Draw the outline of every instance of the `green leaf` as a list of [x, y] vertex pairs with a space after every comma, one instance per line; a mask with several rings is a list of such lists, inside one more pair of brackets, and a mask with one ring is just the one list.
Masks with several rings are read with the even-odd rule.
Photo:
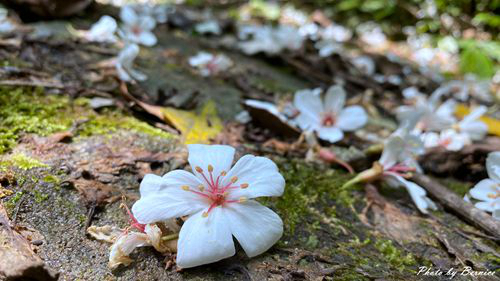
[[460, 69], [462, 73], [473, 73], [477, 75], [482, 78], [489, 79], [494, 73], [493, 63], [484, 52], [477, 48], [468, 48], [461, 54], [460, 63]]

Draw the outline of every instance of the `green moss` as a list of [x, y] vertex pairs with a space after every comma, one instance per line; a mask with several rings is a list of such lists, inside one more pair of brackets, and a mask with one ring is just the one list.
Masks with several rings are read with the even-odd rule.
[[461, 196], [464, 196], [473, 186], [472, 184], [455, 180], [451, 178], [447, 178], [449, 179], [444, 179], [440, 180], [441, 183], [449, 189]]
[[417, 264], [415, 259], [411, 253], [405, 254], [401, 250], [394, 246], [392, 240], [387, 240], [380, 239], [376, 241], [375, 246], [383, 256], [386, 262], [390, 264], [401, 272], [408, 266], [414, 266]]
[[[310, 207], [317, 205], [325, 206], [329, 206], [336, 202], [346, 205], [351, 205], [354, 201], [354, 197], [349, 193], [353, 190], [346, 190], [339, 193], [339, 188], [344, 184], [349, 176], [341, 171], [326, 168], [314, 167], [298, 160], [277, 160], [280, 170], [284, 177], [286, 182], [285, 192], [282, 197], [274, 199], [263, 199], [268, 204], [273, 204], [284, 221], [285, 227], [286, 225], [293, 234], [296, 224], [311, 217]], [[327, 207], [328, 215], [335, 214], [335, 209]], [[309, 222], [312, 226], [317, 225], [315, 222]]]
[[76, 120], [83, 121], [78, 133], [83, 137], [114, 132], [120, 129], [169, 139], [171, 135], [146, 123], [129, 116], [118, 110], [109, 110], [97, 115], [88, 105], [88, 100], [83, 98], [71, 101], [65, 96], [45, 95], [41, 89], [25, 87], [0, 87], [0, 153], [4, 153], [14, 147], [20, 137], [25, 134], [34, 134], [42, 136], [47, 136], [57, 132], [69, 130]]
[[33, 194], [36, 202], [38, 203], [42, 203], [44, 201], [48, 199], [48, 194], [44, 194], [38, 190], [33, 190]]
[[48, 183], [59, 184], [61, 180], [60, 179], [60, 178], [54, 175], [49, 175], [51, 174], [47, 175], [43, 178], [44, 183], [45, 182]]
[[9, 87], [0, 87], [0, 154], [6, 151], [14, 146], [21, 135], [27, 133], [32, 133], [44, 136], [60, 131], [68, 129], [71, 124], [71, 120], [62, 118], [66, 116], [62, 112], [67, 110], [68, 101], [66, 98], [53, 96], [44, 96], [41, 89], [35, 88], [27, 88], [19, 87], [15, 88]]
[[0, 166], [6, 167], [13, 166], [17, 167], [23, 170], [29, 170], [34, 168], [47, 167], [49, 166], [45, 164], [36, 159], [27, 156], [21, 153], [16, 153], [5, 160], [0, 162]]
[[24, 194], [22, 191], [18, 191], [20, 192], [16, 192], [6, 203], [5, 201], [5, 207], [7, 211], [8, 213], [9, 211], [9, 215], [11, 214], [16, 206], [17, 202], [19, 202]]

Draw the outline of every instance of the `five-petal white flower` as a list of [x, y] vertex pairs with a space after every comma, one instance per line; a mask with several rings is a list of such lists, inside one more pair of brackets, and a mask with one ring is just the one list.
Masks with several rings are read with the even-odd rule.
[[125, 40], [131, 42], [148, 46], [152, 46], [156, 44], [157, 40], [156, 36], [153, 34], [152, 30], [156, 24], [154, 18], [149, 15], [140, 15], [130, 6], [124, 6], [120, 12], [120, 17], [124, 24], [123, 29], [120, 34]]
[[215, 262], [236, 254], [232, 236], [235, 236], [248, 256], [253, 257], [266, 251], [282, 236], [283, 224], [279, 216], [271, 210], [251, 199], [264, 196], [281, 196], [284, 190], [285, 182], [276, 165], [269, 158], [246, 155], [240, 158], [235, 165], [231, 168], [235, 151], [233, 147], [222, 145], [209, 145], [194, 144], [188, 145], [189, 155], [188, 160], [195, 174], [182, 170], [171, 171], [162, 177], [149, 174], [143, 180], [140, 187], [141, 198], [132, 206], [132, 211], [139, 223], [150, 223], [178, 217], [189, 216], [181, 228], [178, 244], [177, 264], [184, 268]]
[[227, 70], [233, 66], [233, 62], [230, 58], [225, 55], [221, 54], [215, 55], [210, 53], [204, 52], [199, 52], [197, 55], [190, 57], [188, 63], [193, 67], [197, 68], [202, 76], [206, 76], [205, 77], [218, 74], [218, 73], [223, 72]]
[[488, 179], [484, 179], [475, 185], [469, 192], [470, 196], [475, 199], [479, 200], [481, 202], [474, 203], [476, 207], [483, 210], [487, 212], [493, 213], [493, 217], [498, 220], [500, 220], [500, 151], [496, 151], [489, 154], [486, 161], [486, 167], [489, 178]]
[[321, 139], [329, 141], [333, 143], [343, 139], [343, 131], [353, 131], [365, 125], [367, 121], [367, 114], [361, 106], [355, 105], [344, 108], [346, 97], [345, 90], [339, 85], [330, 87], [327, 92], [323, 103], [320, 95], [322, 91], [318, 89], [312, 90], [304, 90], [296, 92], [294, 98], [294, 105], [300, 112], [296, 118], [296, 122], [302, 130], [309, 131], [315, 131]]

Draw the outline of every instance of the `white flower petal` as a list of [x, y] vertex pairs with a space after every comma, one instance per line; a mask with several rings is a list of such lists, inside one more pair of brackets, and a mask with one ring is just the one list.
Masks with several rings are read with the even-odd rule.
[[344, 135], [342, 131], [339, 128], [335, 127], [321, 127], [317, 129], [316, 130], [319, 138], [334, 143], [342, 139]]
[[396, 186], [398, 181], [400, 186], [404, 186], [407, 190], [410, 196], [414, 202], [419, 211], [425, 214], [428, 213], [427, 209], [436, 209], [436, 205], [426, 196], [426, 192], [423, 188], [416, 184], [405, 179], [397, 174], [393, 173], [387, 173], [385, 178], [392, 186]]
[[493, 201], [497, 194], [500, 190], [496, 182], [490, 179], [483, 179], [472, 188], [469, 192], [472, 197], [478, 200], [485, 201]]
[[490, 201], [488, 202], [479, 202], [475, 204], [475, 207], [479, 209], [483, 210], [487, 212], [493, 212], [494, 208], [494, 202]]
[[200, 182], [192, 175], [185, 171], [177, 170], [166, 174], [161, 180], [154, 177], [149, 177], [147, 182], [141, 185], [141, 197], [132, 207], [132, 212], [137, 220], [141, 223], [151, 223], [192, 214], [208, 206], [209, 202], [205, 201], [203, 197], [190, 191], [183, 190], [182, 185], [186, 185], [192, 189], [196, 189]]
[[232, 169], [228, 173], [222, 182], [222, 186], [227, 186], [235, 175], [238, 179], [232, 186], [241, 186], [243, 183], [249, 185], [245, 188], [230, 189], [229, 197], [236, 200], [241, 197], [254, 198], [264, 196], [281, 196], [284, 190], [285, 182], [276, 165], [273, 161], [267, 158], [250, 155], [245, 155], [239, 159]]
[[308, 90], [303, 90], [295, 93], [294, 100], [294, 105], [300, 112], [296, 119], [298, 124], [303, 130], [312, 129], [317, 126], [320, 122], [320, 115], [323, 111], [323, 106], [320, 95], [316, 94], [314, 91]]
[[143, 30], [151, 30], [156, 26], [156, 22], [153, 17], [147, 16], [142, 16], [139, 23], [138, 24], [141, 28]]
[[345, 105], [346, 93], [342, 86], [338, 85], [334, 85], [336, 86], [332, 86], [327, 90], [325, 98], [324, 111], [328, 112], [337, 113], [341, 112], [341, 111], [344, 106]]
[[189, 217], [182, 227], [179, 235], [177, 259], [177, 265], [183, 268], [193, 267], [218, 261], [231, 256], [235, 255], [235, 249], [231, 233], [230, 226], [223, 213], [222, 207], [216, 207], [210, 211], [208, 217], [203, 217], [201, 211]]
[[283, 225], [282, 221], [278, 215], [270, 209], [252, 200], [242, 203], [230, 204], [224, 207], [224, 214], [232, 232], [249, 257], [254, 257], [266, 251], [279, 240], [283, 232]]
[[343, 131], [353, 131], [364, 126], [366, 123], [368, 118], [366, 113], [364, 109], [360, 106], [355, 105], [347, 107], [340, 112], [336, 125]]
[[138, 16], [134, 10], [131, 6], [125, 6], [121, 8], [120, 13], [120, 17], [123, 22], [128, 25], [134, 25], [138, 20], [139, 19]]
[[393, 166], [398, 162], [400, 155], [404, 149], [405, 144], [403, 139], [401, 137], [397, 136], [391, 136], [384, 145], [384, 149], [380, 159], [379, 162], [384, 168], [385, 169], [387, 169]]
[[213, 177], [215, 178], [220, 175], [222, 171], [228, 172], [230, 170], [234, 157], [235, 150], [233, 147], [225, 145], [213, 145], [193, 144], [189, 144], [188, 147], [189, 155], [188, 160], [194, 173], [201, 181], [205, 182], [201, 174], [196, 171], [196, 167], [200, 167], [207, 178], [209, 178], [208, 167], [210, 164], [213, 168]]
[[500, 151], [496, 151], [489, 154], [486, 161], [486, 166], [489, 178], [490, 178], [495, 181], [495, 182], [500, 183]]
[[152, 32], [148, 31], [144, 31], [139, 35], [138, 39], [140, 42], [142, 44], [146, 46], [152, 46], [156, 44], [157, 43], [157, 39], [155, 35]]
[[158, 191], [163, 189], [167, 187], [167, 183], [162, 177], [152, 174], [146, 174], [140, 184], [140, 191], [141, 197], [153, 195], [155, 195]]
[[472, 140], [480, 140], [484, 138], [487, 135], [488, 129], [487, 125], [484, 122], [480, 121], [472, 121], [470, 122], [460, 122], [459, 124], [460, 132], [462, 132], [468, 135], [471, 139]]

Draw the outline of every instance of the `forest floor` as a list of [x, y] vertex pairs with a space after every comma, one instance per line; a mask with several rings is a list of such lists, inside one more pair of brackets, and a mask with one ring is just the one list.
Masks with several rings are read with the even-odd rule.
[[[281, 215], [285, 228], [283, 238], [266, 253], [249, 260], [240, 248], [234, 257], [212, 264], [179, 271], [173, 265], [174, 255], [163, 256], [150, 247], [139, 248], [132, 254], [133, 262], [112, 271], [108, 268], [109, 244], [95, 240], [87, 234], [87, 227], [109, 225], [123, 228], [128, 225], [128, 215], [120, 206], [123, 201], [130, 207], [139, 197], [138, 187], [143, 176], [148, 173], [161, 175], [173, 169], [186, 167], [185, 135], [179, 135], [171, 125], [144, 111], [124, 96], [117, 81], [107, 77], [97, 65], [117, 54], [117, 50], [97, 45], [78, 43], [63, 36], [53, 39], [25, 38], [16, 44], [0, 49], [3, 80], [15, 81], [0, 87], [0, 150], [0, 229], [8, 228], [20, 234], [45, 265], [36, 278], [48, 280], [57, 273], [60, 280], [449, 280], [449, 276], [417, 276], [420, 266], [462, 269], [469, 266], [477, 270], [498, 270], [500, 260], [498, 241], [439, 204], [438, 209], [427, 216], [420, 214], [405, 191], [382, 185], [358, 185], [339, 193], [339, 188], [352, 177], [342, 167], [318, 162], [306, 162], [301, 151], [294, 151], [284, 144], [293, 142], [295, 138], [274, 133], [256, 123], [243, 125], [234, 121], [234, 116], [242, 110], [242, 100], [249, 97], [268, 99], [273, 96], [290, 95], [297, 90], [315, 87], [321, 78], [289, 66], [289, 62], [298, 58], [268, 58], [263, 55], [249, 57], [221, 46], [218, 40], [193, 35], [177, 29], [160, 26], [154, 31], [159, 40], [157, 45], [141, 52], [137, 64], [150, 79], [128, 88], [131, 94], [145, 103], [196, 111], [208, 129], [222, 125], [212, 142], [236, 146], [238, 156], [250, 153], [267, 156], [277, 163], [287, 182], [283, 197], [260, 200]], [[207, 78], [197, 75], [185, 61], [200, 50], [216, 50], [237, 62], [235, 68], [223, 77]], [[474, 173], [454, 178], [446, 175], [457, 173], [457, 169], [443, 172], [437, 180], [462, 197], [475, 180], [485, 175], [484, 168], [476, 168]], [[344, 144], [330, 148], [357, 167], [367, 167], [362, 148]], [[354, 98], [362, 99], [366, 93], [361, 78], [351, 77], [347, 87]], [[383, 130], [395, 125], [388, 117], [372, 121], [371, 131]], [[500, 280], [496, 277], [456, 276], [453, 280]], [[217, 116], [201, 113], [207, 102], [216, 108]], [[109, 107], [98, 104], [95, 96], [114, 101]], [[469, 158], [484, 160], [485, 153], [475, 152]], [[398, 98], [390, 95], [381, 102], [396, 103]], [[0, 241], [5, 241], [7, 232], [1, 230]], [[342, 64], [340, 58], [333, 58], [333, 63]], [[372, 91], [375, 97], [383, 92]]]

